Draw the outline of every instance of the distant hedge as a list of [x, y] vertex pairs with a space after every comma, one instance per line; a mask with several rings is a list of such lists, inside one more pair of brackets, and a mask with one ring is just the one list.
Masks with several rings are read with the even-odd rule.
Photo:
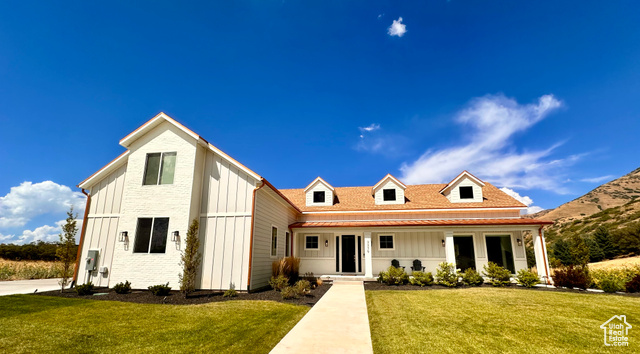
[[[11, 260], [34, 260], [53, 261], [57, 260], [56, 253], [57, 243], [51, 243], [39, 241], [23, 245], [7, 244], [0, 244], [0, 258]], [[77, 253], [77, 245], [75, 251]]]

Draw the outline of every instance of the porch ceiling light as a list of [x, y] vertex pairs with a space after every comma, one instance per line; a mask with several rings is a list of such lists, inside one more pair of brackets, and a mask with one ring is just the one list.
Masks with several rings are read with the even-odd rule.
[[128, 233], [127, 231], [123, 231], [120, 233], [119, 242], [127, 242], [128, 240]]
[[519, 237], [517, 240], [517, 242], [518, 246], [522, 246], [522, 241]]
[[446, 247], [446, 243], [444, 239], [442, 241], [442, 247]]
[[326, 241], [325, 239], [325, 247], [328, 247], [328, 243], [329, 244], [327, 239]]
[[172, 234], [171, 241], [176, 242], [178, 242], [180, 238], [179, 231], [176, 231], [172, 232]]

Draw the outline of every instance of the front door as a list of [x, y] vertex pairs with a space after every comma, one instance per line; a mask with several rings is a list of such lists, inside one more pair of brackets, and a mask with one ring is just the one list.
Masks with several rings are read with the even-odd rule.
[[356, 273], [355, 245], [355, 235], [342, 235], [342, 272], [345, 273]]
[[456, 267], [463, 272], [470, 268], [476, 269], [475, 258], [473, 240], [473, 236], [454, 236], [454, 243], [456, 263]]

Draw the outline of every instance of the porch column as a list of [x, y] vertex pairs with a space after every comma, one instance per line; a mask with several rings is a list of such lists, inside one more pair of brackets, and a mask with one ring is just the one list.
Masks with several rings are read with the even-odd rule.
[[531, 230], [533, 241], [534, 251], [536, 263], [537, 272], [541, 279], [546, 280], [549, 284], [550, 276], [549, 266], [548, 259], [548, 255], [544, 235], [544, 231], [540, 228]]
[[453, 231], [446, 231], [445, 234], [445, 246], [446, 262], [454, 265], [454, 269], [456, 268], [455, 251], [453, 235]]
[[365, 277], [368, 278], [373, 278], [372, 265], [372, 249], [371, 232], [365, 230], [364, 235], [364, 240], [365, 262]]

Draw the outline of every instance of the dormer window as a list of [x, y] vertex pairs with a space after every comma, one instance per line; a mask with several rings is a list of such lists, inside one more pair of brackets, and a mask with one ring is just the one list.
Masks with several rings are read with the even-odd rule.
[[313, 194], [313, 202], [316, 203], [324, 203], [325, 201], [325, 195], [326, 195], [325, 191], [314, 191]]
[[396, 189], [384, 189], [383, 192], [383, 200], [386, 201], [395, 201], [396, 199]]
[[461, 186], [460, 188], [459, 186], [460, 199], [474, 199], [473, 187], [471, 186]]
[[315, 180], [304, 189], [306, 202], [307, 206], [321, 207], [322, 206], [329, 206], [333, 205], [335, 189], [329, 184], [318, 176]]

